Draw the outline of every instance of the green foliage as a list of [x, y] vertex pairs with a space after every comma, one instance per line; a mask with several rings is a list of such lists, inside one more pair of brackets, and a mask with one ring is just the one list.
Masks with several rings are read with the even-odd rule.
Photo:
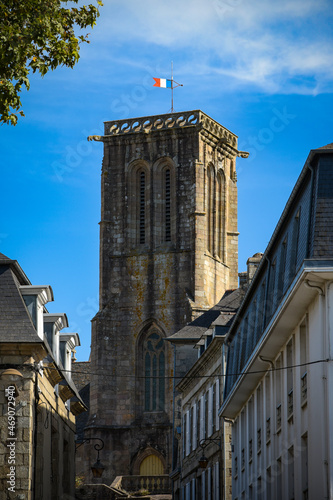
[[146, 496], [150, 494], [148, 490], [144, 489], [140, 489], [140, 490], [133, 493], [134, 496]]
[[77, 475], [75, 478], [75, 488], [79, 488], [82, 487], [85, 483], [85, 477], [82, 473], [81, 475]]
[[[24, 116], [21, 106], [20, 93], [23, 86], [29, 89], [29, 72], [39, 72], [42, 76], [61, 65], [73, 68], [79, 57], [80, 44], [84, 42], [89, 43], [88, 35], [75, 36], [75, 29], [83, 29], [94, 26], [99, 15], [98, 7], [103, 5], [101, 1], [97, 1], [98, 6], [89, 5], [80, 7], [67, 7], [67, 1], [57, 0], [0, 0], [0, 123], [17, 124], [18, 115]], [[79, 0], [72, 0], [71, 4], [78, 4]]]

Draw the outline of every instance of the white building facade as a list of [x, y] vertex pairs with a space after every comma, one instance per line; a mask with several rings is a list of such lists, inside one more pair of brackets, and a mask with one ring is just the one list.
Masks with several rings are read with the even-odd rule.
[[[182, 439], [181, 452], [182, 476], [181, 487], [183, 500], [205, 499], [210, 500], [219, 499], [223, 481], [221, 477], [222, 470], [221, 461], [222, 456], [221, 449], [220, 422], [218, 413], [220, 404], [220, 382], [222, 346], [223, 338], [215, 337], [208, 349], [182, 381], [179, 388], [182, 392], [182, 427], [181, 431]], [[199, 461], [204, 455], [208, 461], [205, 468], [200, 467]]]
[[330, 145], [311, 152], [276, 228], [252, 283], [226, 339], [228, 347], [227, 375], [223, 403], [219, 415], [232, 421], [232, 498], [236, 500], [244, 499], [269, 500], [322, 500], [333, 497], [333, 256], [333, 149]]
[[176, 429], [179, 441], [177, 463], [171, 476], [173, 481], [173, 499], [178, 500], [231, 500], [231, 428], [230, 423], [221, 421], [219, 414], [224, 387], [226, 362], [225, 337], [245, 294], [246, 286], [234, 290], [227, 291], [222, 298], [214, 307], [186, 326], [186, 331], [193, 339], [195, 334], [201, 331], [196, 347], [198, 354], [198, 359], [178, 384], [177, 389], [180, 396], [180, 405], [181, 425]]

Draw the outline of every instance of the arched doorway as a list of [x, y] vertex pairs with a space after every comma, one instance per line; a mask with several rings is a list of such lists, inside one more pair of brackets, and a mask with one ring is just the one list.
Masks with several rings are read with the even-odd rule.
[[164, 473], [164, 467], [162, 462], [160, 458], [153, 454], [149, 455], [143, 459], [140, 465], [140, 475], [146, 476], [157, 475], [163, 475]]

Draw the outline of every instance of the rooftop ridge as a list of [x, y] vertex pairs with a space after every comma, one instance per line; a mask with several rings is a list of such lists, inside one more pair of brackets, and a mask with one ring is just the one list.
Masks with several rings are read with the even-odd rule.
[[9, 266], [17, 277], [20, 282], [21, 286], [23, 284], [31, 284], [30, 280], [28, 278], [21, 267], [17, 261], [12, 259], [8, 257], [2, 253], [0, 253], [0, 265], [3, 266]]
[[333, 149], [333, 143], [330, 143], [326, 145], [315, 149], [314, 151], [330, 150]]
[[1, 261], [5, 260], [8, 261], [12, 261], [12, 259], [11, 259], [2, 253], [0, 251], [0, 259]]
[[105, 132], [105, 136], [116, 136], [140, 132], [147, 133], [153, 131], [169, 129], [182, 128], [193, 126], [199, 126], [219, 139], [237, 149], [237, 136], [229, 130], [200, 110], [193, 110], [184, 112], [171, 113], [118, 120], [108, 121], [104, 122]]

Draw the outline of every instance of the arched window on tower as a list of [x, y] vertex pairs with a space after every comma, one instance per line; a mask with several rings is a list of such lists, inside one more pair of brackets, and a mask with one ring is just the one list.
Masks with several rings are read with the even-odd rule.
[[217, 181], [216, 204], [217, 218], [216, 239], [217, 237], [216, 246], [216, 253], [219, 258], [223, 261], [225, 260], [225, 246], [224, 242], [225, 234], [225, 180], [223, 172], [219, 171], [217, 175]]
[[139, 244], [146, 244], [146, 175], [144, 170], [141, 169], [137, 171], [137, 186], [138, 198], [137, 196], [138, 203], [137, 218], [138, 240]]
[[165, 404], [165, 352], [164, 341], [160, 334], [156, 331], [151, 332], [153, 333], [149, 333], [144, 342], [144, 347], [143, 351], [145, 376], [145, 392], [144, 407], [145, 411], [159, 411], [164, 410]]
[[150, 242], [151, 224], [150, 218], [151, 212], [150, 208], [151, 194], [151, 167], [148, 162], [138, 159], [127, 165], [125, 171], [126, 177], [125, 202], [127, 211], [126, 230], [126, 244], [130, 250], [136, 248], [140, 251], [145, 251]]
[[207, 199], [207, 249], [213, 256], [214, 252], [214, 244], [215, 222], [215, 173], [213, 167], [210, 165], [207, 170], [207, 182], [208, 186]]
[[171, 173], [169, 168], [167, 168], [164, 172], [164, 180], [165, 202], [164, 221], [165, 225], [165, 241], [167, 242], [171, 241]]
[[170, 246], [176, 242], [177, 224], [176, 201], [176, 173], [175, 166], [170, 158], [162, 157], [157, 160], [153, 165], [154, 185], [154, 190], [153, 194], [154, 202], [154, 242], [155, 248], [165, 245]]

